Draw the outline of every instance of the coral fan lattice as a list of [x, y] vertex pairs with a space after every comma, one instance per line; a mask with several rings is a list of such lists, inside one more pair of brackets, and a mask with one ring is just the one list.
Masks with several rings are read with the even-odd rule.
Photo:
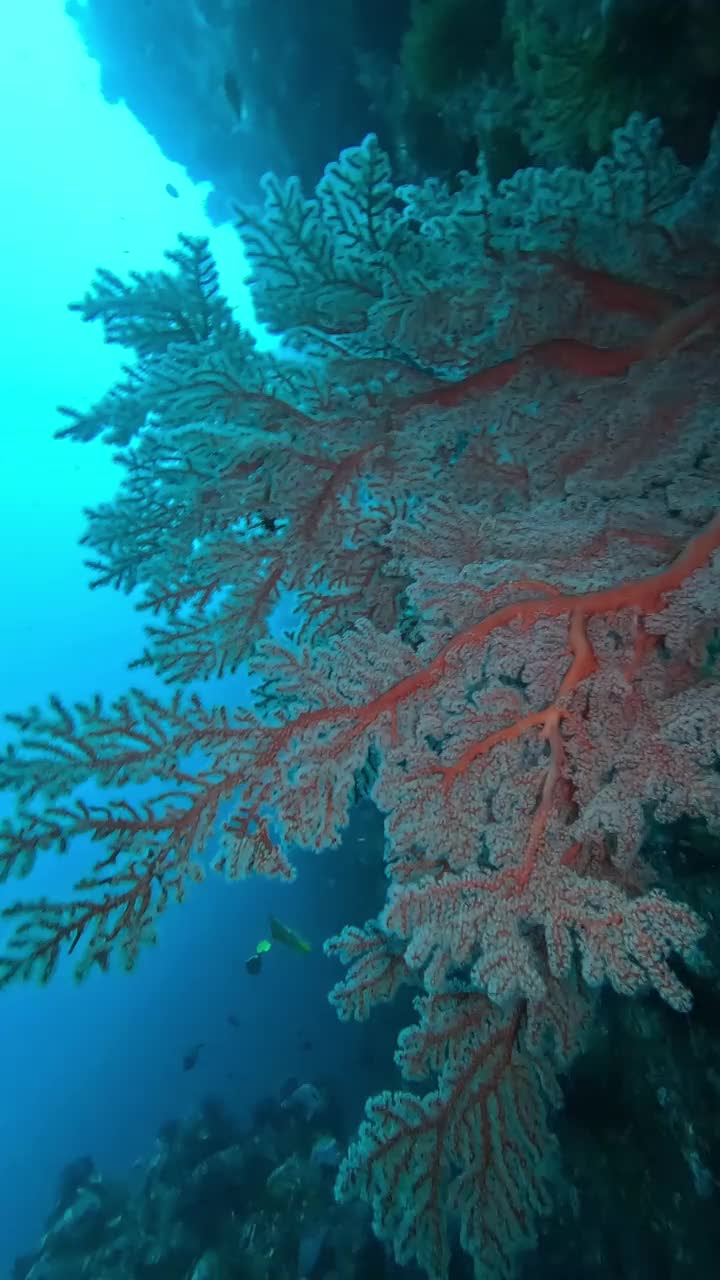
[[[232, 320], [204, 242], [184, 239], [171, 260], [174, 271], [120, 281], [103, 272], [78, 309], [137, 354], [122, 383], [87, 413], [69, 412], [63, 435], [83, 440], [101, 434], [119, 449], [123, 478], [116, 501], [90, 512], [86, 537], [97, 581], [130, 590], [154, 617], [142, 663], [181, 686], [249, 664], [257, 688], [253, 711], [207, 706], [193, 689], [165, 701], [138, 688], [114, 704], [61, 702], [12, 717], [21, 741], [3, 756], [0, 782], [18, 793], [18, 815], [1, 828], [0, 875], [27, 874], [40, 854], [91, 839], [104, 851], [69, 903], [29, 900], [5, 909], [17, 926], [0, 965], [0, 981], [51, 976], [63, 951], [77, 951], [80, 975], [120, 954], [130, 968], [170, 898], [181, 900], [208, 860], [232, 880], [254, 871], [291, 878], [290, 848], [338, 845], [362, 777], [386, 818], [388, 898], [379, 918], [326, 944], [349, 968], [331, 996], [341, 1017], [363, 1017], [405, 983], [417, 988], [418, 1025], [401, 1034], [396, 1060], [411, 1088], [373, 1098], [339, 1175], [337, 1192], [370, 1201], [377, 1233], [434, 1279], [448, 1275], [451, 1219], [459, 1220], [461, 1246], [494, 1276], [511, 1275], [517, 1252], [531, 1246], [556, 1174], [550, 1116], [603, 982], [628, 995], [653, 989], [679, 1012], [691, 1008], [672, 956], [691, 962], [704, 923], [653, 879], [641, 847], [651, 824], [689, 815], [720, 825], [720, 686], [706, 657], [720, 625], [717, 334], [720, 294], [706, 285], [720, 261], [710, 210], [720, 134], [716, 129], [705, 170], [694, 175], [662, 147], [657, 125], [633, 116], [592, 172], [525, 170], [494, 189], [482, 165], [452, 192], [436, 182], [394, 190], [388, 162], [372, 136], [331, 165], [310, 201], [296, 183], [265, 179], [265, 209], [241, 212], [259, 315], [296, 353], [262, 354]], [[267, 620], [289, 591], [298, 594], [301, 621], [293, 633], [271, 641]], [[88, 785], [110, 792], [102, 805], [82, 792]]]

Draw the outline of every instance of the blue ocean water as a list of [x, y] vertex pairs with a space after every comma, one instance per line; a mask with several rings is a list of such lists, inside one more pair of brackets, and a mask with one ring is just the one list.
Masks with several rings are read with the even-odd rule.
[[[81, 549], [82, 509], [112, 496], [116, 479], [109, 449], [99, 444], [82, 447], [54, 440], [57, 404], [86, 405], [101, 395], [120, 367], [121, 355], [66, 308], [82, 294], [99, 264], [117, 271], [156, 269], [179, 232], [210, 236], [224, 283], [245, 323], [252, 323], [242, 282], [246, 271], [239, 239], [230, 227], [212, 227], [203, 211], [203, 196], [161, 152], [123, 105], [109, 106], [100, 95], [98, 68], [89, 58], [60, 0], [27, 0], [4, 11], [0, 61], [0, 114], [12, 127], [3, 131], [0, 224], [4, 252], [2, 317], [3, 421], [0, 431], [0, 540], [3, 568], [0, 706], [20, 710], [55, 689], [71, 700], [100, 691], [112, 698], [128, 683], [124, 665], [141, 649], [141, 622], [124, 595], [90, 592]], [[49, 987], [19, 986], [3, 992], [0, 1070], [0, 1275], [8, 1274], [14, 1256], [37, 1245], [62, 1166], [88, 1152], [106, 1174], [123, 1172], [148, 1152], [162, 1123], [189, 1112], [209, 1094], [222, 1094], [239, 1116], [288, 1078], [328, 1072], [328, 1041], [336, 1034], [336, 1018], [326, 1001], [328, 964], [318, 945], [349, 917], [343, 905], [317, 919], [311, 868], [307, 890], [293, 894], [292, 923], [318, 944], [303, 966], [290, 954], [276, 950], [260, 984], [249, 979], [243, 963], [265, 931], [268, 911], [288, 915], [288, 889], [259, 880], [235, 890], [216, 877], [196, 891], [195, 909], [166, 915], [161, 948], [144, 956], [132, 981], [116, 974], [74, 986], [66, 968]], [[74, 879], [78, 864], [43, 859], [29, 885], [33, 894], [59, 894]], [[198, 1041], [205, 1045], [194, 1071], [183, 1072], [182, 1057]], [[134, 682], [159, 693], [161, 684], [143, 671]], [[236, 677], [232, 689], [242, 698], [242, 677]], [[345, 1034], [348, 1054], [358, 1038]]]

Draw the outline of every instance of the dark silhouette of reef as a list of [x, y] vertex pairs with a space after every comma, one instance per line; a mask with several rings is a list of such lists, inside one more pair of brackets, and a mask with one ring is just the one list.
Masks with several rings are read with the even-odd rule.
[[109, 1280], [298, 1280], [392, 1280], [401, 1274], [371, 1235], [368, 1213], [360, 1206], [335, 1205], [332, 1187], [341, 1152], [339, 1114], [327, 1087], [292, 1081], [283, 1098], [262, 1099], [255, 1107], [250, 1126], [242, 1130], [219, 1098], [211, 1097], [189, 1118], [164, 1124], [147, 1159], [137, 1163], [126, 1180], [105, 1178], [88, 1155], [74, 1160], [61, 1172], [56, 1200], [37, 1251], [16, 1259], [11, 1280], [76, 1280], [81, 1274]]
[[270, 169], [280, 177], [298, 175], [306, 192], [313, 189], [328, 160], [372, 131], [377, 133], [400, 181], [415, 182], [433, 174], [452, 181], [460, 169], [474, 169], [481, 150], [496, 181], [529, 164], [589, 167], [610, 145], [612, 132], [634, 111], [662, 118], [665, 137], [685, 164], [698, 165], [706, 153], [710, 128], [720, 109], [720, 10], [715, 0], [565, 0], [332, 0], [134, 0], [67, 0], [67, 11], [77, 23], [90, 54], [100, 63], [103, 94], [111, 103], [123, 99], [170, 159], [183, 165], [192, 181], [212, 183], [207, 212], [217, 222], [232, 217], [232, 201], [255, 202], [259, 177]]
[[103, 93], [111, 103], [123, 99], [169, 157], [185, 166], [193, 182], [211, 181], [215, 189], [207, 212], [219, 221], [230, 216], [229, 200], [256, 199], [258, 177], [269, 169], [284, 177], [297, 173], [308, 187], [314, 185], [329, 157], [357, 141], [374, 125], [372, 96], [358, 77], [358, 60], [364, 49], [382, 49], [389, 59], [396, 58], [409, 14], [409, 0], [388, 4], [380, 0], [244, 0], [113, 0], [68, 0], [67, 11], [77, 22], [90, 54], [100, 63]]

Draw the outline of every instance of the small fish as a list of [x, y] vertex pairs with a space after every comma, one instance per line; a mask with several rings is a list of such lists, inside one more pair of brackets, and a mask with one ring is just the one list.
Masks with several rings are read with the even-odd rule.
[[257, 944], [255, 952], [246, 960], [245, 965], [247, 972], [254, 976], [260, 973], [262, 966], [262, 959], [263, 955], [270, 951], [272, 944], [267, 939], [263, 939]]
[[187, 1052], [183, 1057], [182, 1062], [183, 1070], [187, 1072], [193, 1069], [197, 1063], [201, 1049], [205, 1047], [203, 1042], [199, 1042], [190, 1049]]
[[177, 188], [172, 183], [168, 182], [165, 186], [165, 190], [171, 197], [176, 199], [179, 198], [179, 192]]
[[239, 1020], [234, 1014], [227, 1014], [227, 1022], [232, 1026], [239, 1029], [242, 1026]]
[[241, 122], [244, 118], [244, 109], [243, 94], [237, 79], [233, 71], [227, 71], [223, 79], [223, 87], [226, 99], [236, 118]]
[[[294, 930], [271, 915], [269, 919], [270, 929], [272, 939], [301, 954], [308, 954], [311, 950], [311, 944], [304, 939]], [[258, 942], [254, 953], [245, 962], [246, 971], [252, 976], [256, 976], [262, 971], [262, 957], [272, 949], [272, 942], [267, 939], [263, 939]]]
[[283, 944], [293, 950], [306, 954], [311, 951], [311, 944], [304, 939], [293, 929], [285, 925], [272, 915], [270, 915], [269, 920], [271, 935], [274, 940]]

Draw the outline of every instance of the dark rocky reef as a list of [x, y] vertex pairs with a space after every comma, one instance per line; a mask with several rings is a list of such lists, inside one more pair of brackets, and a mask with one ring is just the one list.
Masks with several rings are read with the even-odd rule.
[[183, 165], [193, 181], [214, 184], [208, 211], [218, 221], [230, 216], [230, 200], [256, 199], [258, 177], [269, 169], [284, 177], [296, 173], [310, 190], [329, 159], [379, 124], [370, 91], [358, 71], [365, 49], [396, 59], [409, 12], [408, 0], [387, 4], [380, 0], [261, 0], [68, 0], [67, 11], [76, 21], [90, 53], [100, 64], [102, 89], [109, 102], [124, 100], [169, 158]]
[[77, 23], [90, 54], [100, 63], [102, 89], [109, 102], [124, 100], [169, 158], [183, 165], [192, 181], [212, 183], [207, 212], [215, 222], [232, 217], [232, 201], [256, 202], [259, 176], [270, 169], [282, 178], [297, 174], [306, 192], [312, 190], [329, 160], [373, 130], [390, 156], [397, 180], [413, 182], [432, 175], [452, 180], [458, 171], [475, 167], [479, 149], [486, 154], [492, 178], [499, 179], [528, 164], [590, 166], [609, 145], [612, 133], [635, 110], [662, 117], [665, 136], [685, 163], [699, 165], [707, 149], [709, 131], [720, 108], [720, 11], [715, 0], [599, 0], [472, 0], [243, 0], [67, 0], [67, 11]]

